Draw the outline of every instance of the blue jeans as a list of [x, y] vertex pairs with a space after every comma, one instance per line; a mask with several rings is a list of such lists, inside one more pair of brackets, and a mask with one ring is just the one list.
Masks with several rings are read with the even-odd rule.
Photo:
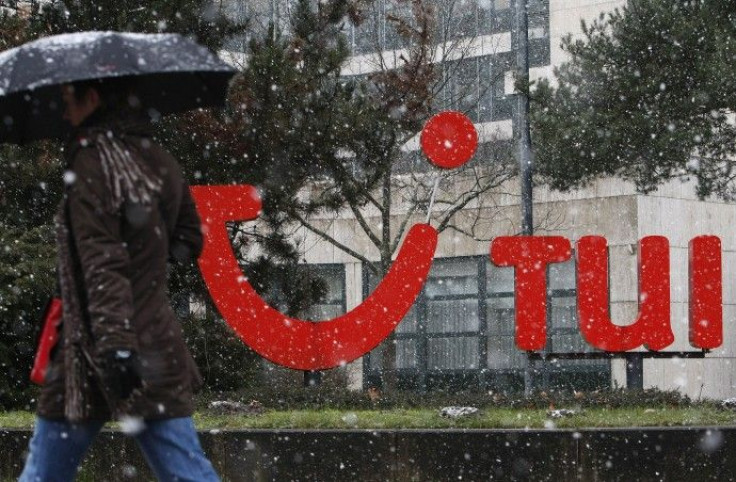
[[[196, 481], [207, 482], [219, 480], [211, 464], [202, 451], [191, 417], [146, 421], [144, 430], [134, 437], [159, 481]], [[74, 424], [37, 417], [33, 436], [30, 442], [29, 453], [23, 472], [18, 482], [28, 482], [73, 481], [78, 467], [85, 453], [104, 423], [96, 421]]]

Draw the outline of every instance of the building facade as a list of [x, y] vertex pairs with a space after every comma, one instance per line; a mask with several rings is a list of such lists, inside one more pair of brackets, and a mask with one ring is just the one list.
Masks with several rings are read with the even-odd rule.
[[[736, 395], [736, 327], [736, 286], [728, 281], [736, 278], [736, 242], [729, 231], [736, 222], [736, 208], [719, 200], [698, 201], [692, 184], [673, 182], [648, 195], [638, 194], [633, 186], [616, 179], [602, 179], [587, 187], [570, 193], [553, 192], [543, 187], [535, 188], [533, 197], [537, 235], [562, 235], [574, 242], [586, 235], [604, 235], [609, 245], [610, 314], [614, 322], [624, 325], [635, 321], [638, 311], [637, 255], [639, 238], [649, 235], [664, 235], [670, 240], [671, 276], [671, 320], [676, 339], [669, 351], [698, 351], [688, 345], [688, 241], [701, 233], [719, 236], [723, 247], [724, 345], [699, 359], [643, 359], [641, 374], [644, 387], [676, 389], [692, 397], [723, 398]], [[523, 388], [526, 354], [514, 346], [514, 268], [499, 268], [489, 261], [490, 238], [520, 233], [519, 182], [513, 179], [493, 194], [487, 218], [493, 220], [480, 227], [474, 238], [451, 231], [442, 232], [430, 276], [415, 306], [396, 330], [395, 368], [400, 386], [418, 389], [442, 387], [511, 390]], [[452, 7], [452, 15], [442, 15], [437, 25], [453, 39], [467, 39], [470, 46], [461, 58], [445, 58], [446, 68], [453, 72], [440, 93], [438, 109], [455, 109], [463, 111], [475, 122], [483, 142], [512, 141], [514, 129], [513, 38], [512, 31], [514, 0], [467, 0], [439, 4]], [[565, 34], [580, 35], [580, 20], [589, 22], [625, 3], [621, 0], [531, 0], [529, 6], [531, 79], [553, 76], [553, 68], [567, 60], [560, 44]], [[378, 281], [360, 262], [305, 230], [305, 260], [328, 280], [329, 292], [321, 304], [311, 308], [312, 319], [330, 318], [361, 303]], [[577, 326], [575, 259], [548, 268], [548, 352], [591, 352]], [[626, 361], [603, 358], [536, 363], [536, 386], [586, 389], [627, 385]], [[348, 31], [354, 58], [345, 67], [345, 75], [363, 75], [372, 71], [377, 48], [396, 57], [403, 46], [385, 21], [386, 13], [401, 8], [389, 0], [375, 0], [375, 12], [361, 28]], [[379, 384], [387, 369], [384, 345], [345, 367], [353, 388]], [[334, 238], [371, 254], [369, 242], [361, 239], [354, 219], [347, 215], [324, 220], [324, 226]], [[288, 5], [274, 1], [262, 7], [263, 17], [274, 19]], [[407, 151], [417, 150], [417, 143], [408, 143]]]

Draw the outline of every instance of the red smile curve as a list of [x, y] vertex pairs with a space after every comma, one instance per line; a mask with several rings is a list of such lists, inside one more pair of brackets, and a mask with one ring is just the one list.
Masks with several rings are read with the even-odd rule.
[[205, 237], [204, 249], [199, 261], [200, 268], [211, 295], [222, 316], [244, 342], [262, 356], [277, 364], [300, 370], [321, 370], [343, 365], [364, 355], [374, 348], [392, 332], [411, 308], [427, 277], [437, 244], [437, 231], [428, 224], [417, 224], [411, 228], [390, 270], [371, 295], [351, 311], [334, 319], [315, 322], [288, 317], [271, 307], [256, 293], [243, 274], [234, 255], [225, 225], [226, 221], [243, 221], [256, 219], [261, 207], [260, 197], [252, 185], [224, 185], [220, 186], [192, 186], [191, 191], [202, 219]]

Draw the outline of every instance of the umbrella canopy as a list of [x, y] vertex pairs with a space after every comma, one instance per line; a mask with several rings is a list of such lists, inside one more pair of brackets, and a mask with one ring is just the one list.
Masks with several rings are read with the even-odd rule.
[[0, 53], [0, 142], [21, 144], [43, 138], [63, 138], [71, 127], [62, 120], [63, 106], [60, 86], [72, 82], [96, 79], [134, 78], [136, 91], [142, 104], [152, 117], [203, 107], [224, 105], [229, 80], [236, 70], [222, 61], [206, 48], [178, 34], [150, 34], [107, 32], [83, 32], [46, 37]]

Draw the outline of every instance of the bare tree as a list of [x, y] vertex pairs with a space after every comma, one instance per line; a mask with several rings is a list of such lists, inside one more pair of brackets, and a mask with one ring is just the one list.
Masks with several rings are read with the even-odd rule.
[[[431, 167], [418, 151], [418, 138], [421, 128], [433, 112], [446, 108], [461, 110], [472, 116], [477, 115], [479, 98], [503, 82], [507, 64], [491, 65], [482, 79], [477, 63], [464, 63], [481, 52], [494, 53], [500, 48], [501, 36], [464, 35], [457, 19], [458, 10], [474, 3], [457, 0], [440, 0], [437, 4], [423, 0], [396, 0], [387, 4], [372, 2], [364, 7], [363, 40], [352, 38], [355, 55], [344, 71], [357, 77], [365, 87], [365, 94], [389, 117], [394, 119], [390, 132], [384, 132], [385, 142], [377, 143], [374, 150], [357, 152], [349, 149], [342, 152], [342, 162], [307, 190], [305, 204], [289, 213], [305, 229], [361, 262], [379, 279], [385, 275], [408, 228], [414, 223], [428, 221], [441, 232], [450, 229], [478, 240], [475, 229], [494, 209], [494, 195], [517, 173], [510, 146], [494, 135], [484, 139], [473, 161], [458, 169], [446, 171]], [[329, 223], [346, 216], [352, 217], [362, 233], [378, 251], [377, 263], [369, 254], [357, 250], [344, 235], [334, 234]], [[395, 387], [396, 349], [393, 339], [389, 339], [384, 352], [385, 383], [388, 388]], [[381, 15], [387, 22], [381, 24]]]
[[[490, 193], [498, 189], [515, 174], [511, 150], [497, 138], [485, 139], [474, 159], [463, 168], [445, 172], [432, 168], [417, 150], [419, 131], [433, 111], [449, 107], [469, 112], [482, 94], [502, 80], [507, 66], [499, 65], [488, 78], [479, 79], [476, 71], [471, 82], [454, 82], [462, 72], [463, 61], [480, 49], [479, 37], [459, 37], [453, 33], [453, 15], [461, 2], [457, 0], [440, 0], [439, 5], [420, 0], [397, 0], [384, 12], [387, 23], [396, 31], [391, 50], [383, 48], [389, 35], [375, 24], [370, 33], [375, 52], [354, 58], [346, 70], [350, 73], [366, 71], [362, 76], [368, 87], [372, 101], [381, 105], [383, 110], [399, 120], [389, 142], [380, 145], [381, 152], [345, 152], [341, 175], [320, 179], [319, 188], [309, 190], [310, 216], [298, 216], [299, 222], [308, 230], [364, 263], [378, 276], [385, 274], [404, 234], [412, 220], [422, 219], [427, 212], [435, 180], [440, 180], [435, 203], [430, 219], [439, 231], [458, 228], [452, 221], [460, 211], [482, 213], [488, 206]], [[347, 209], [381, 255], [378, 264], [371, 263], [366, 255], [356, 252], [319, 225], [331, 216], [335, 219], [343, 215]], [[367, 190], [360, 167], [365, 165], [365, 156], [386, 158], [380, 168], [380, 189]], [[333, 205], [336, 192], [347, 201], [339, 209], [331, 211], [322, 206]], [[370, 18], [378, 18], [378, 1], [366, 6]], [[442, 30], [438, 30], [436, 18], [445, 16]], [[447, 89], [451, 81], [454, 88]]]

